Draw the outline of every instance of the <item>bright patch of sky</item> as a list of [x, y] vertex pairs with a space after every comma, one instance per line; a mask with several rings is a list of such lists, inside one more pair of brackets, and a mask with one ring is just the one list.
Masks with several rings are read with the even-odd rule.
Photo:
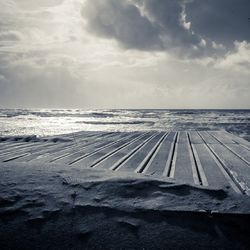
[[[0, 107], [7, 107], [116, 108], [250, 108], [250, 51], [249, 22], [243, 5], [249, 2], [230, 0], [219, 4], [215, 0], [209, 1], [113, 0], [41, 0], [37, 1], [27, 0], [6, 0], [0, 2]], [[213, 15], [219, 25], [213, 28], [206, 24]], [[198, 8], [204, 14], [197, 19], [195, 12]], [[233, 32], [223, 28], [229, 26], [238, 29]], [[230, 17], [231, 9], [236, 11]], [[221, 18], [217, 15], [219, 7]]]

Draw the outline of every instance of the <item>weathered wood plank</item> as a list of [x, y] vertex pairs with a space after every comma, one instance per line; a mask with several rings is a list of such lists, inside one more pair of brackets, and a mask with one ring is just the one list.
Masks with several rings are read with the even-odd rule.
[[212, 154], [209, 150], [205, 144], [196, 144], [195, 147], [199, 157], [199, 159], [204, 170], [208, 183], [209, 187], [217, 188], [228, 189], [228, 187], [232, 187], [229, 184], [228, 178], [231, 178], [228, 176], [226, 177], [216, 162]]
[[250, 149], [250, 142], [242, 138], [231, 133], [226, 132], [228, 133], [228, 136], [230, 136], [234, 142], [235, 142], [243, 146], [245, 146], [249, 151]]
[[145, 143], [153, 134], [152, 133], [148, 133], [139, 138], [140, 139], [127, 146], [121, 150], [117, 152], [110, 157], [101, 162], [97, 167], [99, 168], [100, 167], [106, 169], [110, 169], [110, 168], [114, 169], [121, 160], [126, 158], [127, 157], [138, 147], [139, 147]]
[[160, 133], [154, 133], [149, 136], [150, 137], [145, 138], [142, 142], [130, 151], [117, 161], [116, 161], [114, 165], [112, 165], [109, 169], [113, 170], [117, 170], [123, 166], [128, 161], [142, 148]]
[[179, 137], [179, 139], [177, 145], [177, 155], [175, 165], [175, 170], [173, 176], [176, 180], [182, 181], [186, 183], [194, 183], [194, 174], [192, 170], [192, 165], [190, 153], [190, 148], [186, 132], [180, 132]]
[[25, 145], [30, 142], [11, 141], [0, 141], [0, 151], [3, 150], [8, 149], [8, 147], [15, 147]]
[[168, 159], [171, 152], [171, 148], [174, 142], [176, 134], [176, 132], [170, 132], [164, 140], [156, 155], [148, 165], [148, 167], [142, 172], [148, 175], [162, 176], [166, 167], [166, 164]]
[[132, 141], [138, 137], [140, 135], [137, 133], [133, 133], [135, 134], [129, 134], [123, 137], [122, 140], [114, 144], [109, 147], [104, 148], [104, 149], [99, 151], [94, 154], [93, 154], [88, 157], [82, 159], [75, 163], [74, 166], [89, 167], [95, 162], [102, 158], [106, 155], [108, 155], [117, 150], [121, 148], [121, 149], [130, 143], [130, 141]]
[[250, 154], [249, 150], [244, 147], [240, 146], [242, 145], [236, 144], [229, 144], [231, 145], [226, 145], [229, 150], [230, 150], [236, 155], [243, 160], [249, 165], [250, 165]]
[[93, 168], [95, 167], [99, 167], [97, 166], [103, 162], [116, 154], [134, 143], [139, 140], [148, 133], [141, 133], [131, 140], [128, 141], [119, 147], [116, 147], [112, 150], [106, 153], [106, 154], [99, 158], [93, 161], [93, 162], [88, 166]]
[[163, 135], [156, 144], [155, 144], [147, 155], [140, 164], [135, 171], [137, 173], [144, 173], [148, 168], [151, 164], [153, 160], [154, 160], [160, 149], [162, 145], [167, 137], [168, 133], [164, 133]]
[[9, 142], [5, 148], [3, 143], [0, 148], [0, 160], [5, 161], [15, 161], [26, 162], [30, 161], [42, 163], [47, 163], [52, 162], [72, 165], [79, 168], [86, 167], [95, 167], [105, 169], [110, 169], [120, 171], [135, 172], [161, 178], [163, 176], [173, 178], [179, 182], [191, 184], [208, 186], [212, 188], [220, 188], [239, 193], [245, 192], [250, 195], [250, 148], [247, 148], [248, 142], [229, 133], [222, 131], [190, 131], [188, 132], [182, 131], [180, 132], [132, 132], [126, 133], [114, 132], [92, 132], [71, 134], [66, 137], [71, 139], [71, 141], [59, 142], [52, 142], [48, 137], [48, 142], [43, 141], [22, 143], [18, 142]]
[[53, 149], [44, 154], [34, 155], [32, 156], [34, 156], [32, 160], [39, 158], [40, 160], [44, 162], [46, 157], [49, 157], [49, 161], [51, 161], [53, 159], [57, 158], [56, 154], [59, 157], [66, 154], [70, 155], [70, 152], [75, 153], [79, 152], [84, 148], [91, 145], [95, 145], [99, 143], [100, 143], [101, 140], [109, 138], [112, 140], [114, 138], [115, 134], [113, 133], [103, 133], [98, 136], [98, 134], [92, 135], [91, 138], [86, 137], [83, 139], [75, 141], [73, 145], [68, 147], [62, 148], [59, 150], [53, 150]]
[[224, 144], [234, 144], [236, 143], [230, 135], [230, 134], [225, 131], [209, 131], [208, 133], [213, 136], [213, 137], [219, 141]]
[[124, 138], [125, 135], [123, 134], [117, 134], [117, 135], [111, 138], [107, 138], [106, 140], [102, 140], [101, 142], [97, 144], [93, 144], [88, 147], [87, 147], [80, 151], [66, 156], [66, 157], [61, 158], [56, 161], [57, 163], [70, 164], [70, 165], [75, 163], [80, 160], [94, 153], [112, 145], [117, 143]]
[[[57, 144], [56, 146], [55, 143], [50, 143], [52, 144], [43, 143], [45, 144], [41, 144], [37, 147], [35, 146], [27, 148], [16, 150], [13, 149], [11, 152], [5, 153], [1, 155], [0, 156], [0, 161], [9, 161], [13, 158], [15, 159], [19, 159], [25, 156], [32, 154], [32, 152], [40, 151], [44, 151], [42, 150], [53, 147], [57, 148]], [[18, 155], [19, 155], [19, 157], [15, 157]]]
[[[192, 163], [192, 168], [193, 174], [198, 175], [196, 176], [195, 177], [195, 185], [196, 183], [204, 186], [208, 186], [208, 183], [206, 175], [203, 167], [201, 163], [200, 158], [197, 151], [195, 146], [196, 144], [193, 144], [192, 145], [190, 141], [190, 147], [192, 152], [190, 154], [191, 159]], [[201, 144], [197, 144], [198, 145], [200, 145]]]
[[140, 164], [150, 152], [150, 151], [161, 139], [165, 134], [164, 132], [161, 132], [154, 137], [145, 144], [134, 154], [125, 162], [119, 167], [119, 170], [134, 171], [135, 171]]
[[38, 145], [42, 145], [45, 143], [43, 142], [26, 142], [21, 144], [21, 145], [18, 143], [12, 142], [12, 144], [7, 147], [6, 147], [2, 149], [1, 148], [0, 155], [1, 155], [9, 153], [12, 153], [13, 151], [20, 150], [27, 148], [34, 147]]
[[29, 144], [21, 147], [9, 149], [7, 150], [1, 150], [0, 153], [0, 157], [3, 156], [9, 155], [14, 153], [23, 152], [27, 151], [27, 152], [33, 149], [39, 149], [40, 147], [44, 147], [44, 145], [49, 146], [47, 147], [54, 145], [54, 143], [31, 143], [33, 144]]
[[103, 140], [107, 140], [111, 141], [115, 139], [116, 138], [114, 134], [112, 133], [108, 133], [106, 134], [101, 134], [100, 136], [96, 135], [90, 139], [86, 139], [79, 141], [71, 146], [58, 151], [59, 150], [53, 150], [45, 154], [44, 154], [37, 156], [33, 159], [42, 163], [50, 162], [54, 162], [60, 159], [76, 153], [82, 152], [85, 148], [89, 147], [98, 146], [99, 144], [103, 145]]
[[54, 143], [54, 145], [50, 146], [43, 145], [43, 147], [35, 148], [30, 149], [30, 150], [24, 152], [26, 152], [30, 154], [28, 155], [17, 159], [17, 161], [28, 162], [38, 158], [39, 157], [50, 153], [51, 152], [58, 152], [65, 149], [65, 148], [72, 147], [72, 144], [64, 143]]
[[220, 160], [223, 165], [227, 170], [230, 175], [239, 185], [246, 193], [250, 193], [250, 167], [243, 161], [239, 158], [237, 157], [230, 151], [222, 145], [220, 144], [210, 144], [210, 146]]
[[206, 143], [211, 144], [219, 144], [221, 143], [217, 140], [211, 135], [206, 132], [208, 131], [199, 131], [198, 134], [200, 134], [205, 141]]
[[189, 134], [190, 140], [192, 144], [203, 144], [204, 142], [200, 136], [199, 135], [197, 131], [190, 131]]

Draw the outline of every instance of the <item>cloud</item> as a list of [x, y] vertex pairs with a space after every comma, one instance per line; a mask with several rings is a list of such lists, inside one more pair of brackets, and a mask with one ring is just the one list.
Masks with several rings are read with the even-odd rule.
[[159, 36], [159, 27], [150, 22], [147, 18], [142, 16], [138, 8], [127, 1], [113, 0], [104, 1], [100, 0], [96, 0], [94, 1], [88, 1], [85, 7], [82, 12], [84, 17], [88, 19], [88, 29], [92, 32], [98, 35], [109, 38], [113, 38], [119, 41], [124, 47], [129, 48], [135, 48], [141, 50], [159, 50], [163, 48], [163, 44]]
[[250, 41], [250, 34], [249, 30], [250, 24], [249, 18], [250, 18], [250, 0], [194, 0], [186, 4], [186, 16], [187, 20], [191, 23], [192, 30], [197, 33], [218, 43], [224, 44], [225, 46], [232, 47], [235, 41]]
[[245, 40], [250, 41], [249, 22], [248, 18], [249, 16], [250, 2], [247, 0], [224, 0], [220, 1], [214, 0], [209, 1], [201, 0], [164, 0], [108, 0], [104, 1], [100, 0], [92, 0], [86, 2], [85, 6], [82, 12], [83, 17], [87, 20], [87, 27], [90, 32], [99, 36], [116, 40], [123, 47], [127, 49], [166, 51], [174, 52], [175, 54], [196, 57], [216, 55], [221, 55], [232, 48], [235, 40], [241, 41]]
[[221, 69], [233, 71], [239, 71], [237, 72], [248, 74], [250, 77], [250, 44], [245, 41], [241, 42], [234, 42], [234, 49], [226, 54], [225, 56], [214, 61], [214, 66]]
[[68, 68], [63, 65], [59, 65], [56, 63], [51, 63], [47, 64], [40, 61], [40, 67], [39, 65], [39, 61], [23, 61], [22, 63], [10, 62], [5, 63], [4, 67], [0, 67], [0, 102], [1, 106], [14, 107], [18, 107], [20, 104], [24, 107], [59, 107], [65, 106], [72, 107], [82, 104], [84, 106], [86, 98], [84, 91], [80, 90], [81, 82]]
[[22, 34], [20, 32], [16, 31], [3, 31], [5, 32], [0, 32], [0, 44], [3, 41], [21, 41], [23, 38]]
[[250, 49], [248, 40], [235, 42], [229, 47], [223, 40], [217, 39], [204, 29], [200, 31], [189, 8], [199, 1], [169, 0], [70, 0], [59, 1], [7, 0], [0, 2], [0, 103], [2, 107], [45, 107], [112, 108], [249, 108], [249, 93], [250, 89], [249, 80], [249, 53]]
[[133, 49], [150, 51], [155, 50], [155, 51], [174, 50], [177, 52], [185, 47], [187, 49], [186, 54], [198, 54], [198, 48], [204, 50], [200, 44], [202, 40], [200, 37], [192, 33], [189, 29], [189, 23], [185, 22], [185, 16], [181, 2], [177, 1], [145, 0], [108, 0], [104, 1], [100, 0], [87, 1], [87, 2], [82, 12], [83, 17], [87, 20], [87, 27], [90, 32], [102, 37], [114, 39], [118, 41], [120, 45], [127, 49]]
[[0, 61], [0, 103], [1, 107], [43, 107], [48, 108], [52, 107], [79, 108], [245, 108], [249, 107], [249, 75], [233, 70], [228, 70], [228, 67], [213, 67], [190, 60], [186, 61], [170, 57], [166, 57], [162, 54], [153, 56], [145, 52], [117, 50], [113, 57], [106, 55], [90, 58], [86, 61], [80, 61], [80, 57], [70, 56], [46, 52], [15, 55], [7, 53], [5, 59], [1, 54]]
[[49, 7], [58, 5], [62, 3], [64, 1], [62, 0], [35, 0], [37, 1], [31, 0], [12, 0], [21, 8], [31, 10], [33, 9]]

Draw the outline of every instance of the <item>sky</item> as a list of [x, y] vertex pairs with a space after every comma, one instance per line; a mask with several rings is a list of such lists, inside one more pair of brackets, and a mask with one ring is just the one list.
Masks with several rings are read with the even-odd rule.
[[112, 108], [159, 108], [174, 109], [185, 108], [229, 108], [250, 108], [250, 0], [78, 0], [0, 0], [0, 108], [81, 108], [85, 109]]

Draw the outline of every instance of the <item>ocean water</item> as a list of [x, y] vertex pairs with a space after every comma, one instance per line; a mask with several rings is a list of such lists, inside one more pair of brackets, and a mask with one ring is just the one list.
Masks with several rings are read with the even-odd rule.
[[250, 141], [250, 110], [90, 110], [68, 109], [0, 109], [0, 136], [15, 136], [30, 135], [45, 136], [65, 134], [83, 130], [88, 131], [146, 131], [153, 130], [157, 131], [162, 130], [166, 131], [173, 130], [225, 130], [241, 136]]

